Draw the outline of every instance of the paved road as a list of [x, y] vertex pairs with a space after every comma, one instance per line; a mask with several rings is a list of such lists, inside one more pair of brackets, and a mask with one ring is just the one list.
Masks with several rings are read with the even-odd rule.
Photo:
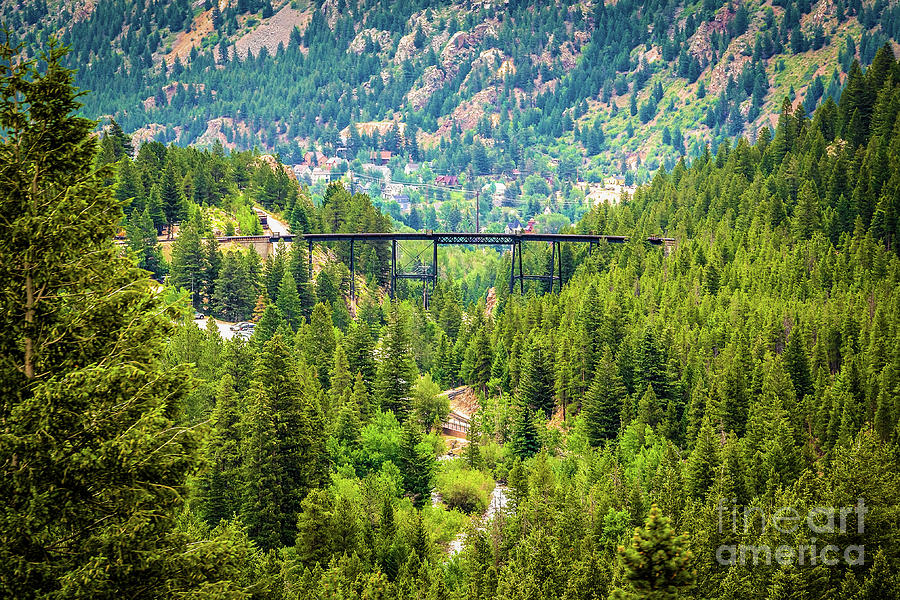
[[290, 231], [288, 225], [278, 220], [270, 213], [266, 212], [267, 216], [268, 226], [272, 233], [277, 233], [283, 235], [289, 235]]
[[[274, 218], [272, 214], [266, 211], [269, 230], [272, 234], [279, 234], [283, 236], [290, 235], [290, 230], [287, 224], [282, 222], [275, 218]], [[275, 243], [275, 247], [272, 249], [276, 251], [279, 246], [284, 245], [286, 250], [290, 249], [291, 242], [287, 241], [279, 241]]]

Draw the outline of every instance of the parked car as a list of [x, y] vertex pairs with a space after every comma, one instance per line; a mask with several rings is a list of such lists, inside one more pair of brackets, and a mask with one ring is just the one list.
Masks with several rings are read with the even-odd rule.
[[244, 322], [239, 322], [231, 325], [230, 328], [231, 331], [238, 331], [242, 330], [244, 326], [248, 325], [250, 323]]
[[205, 316], [203, 314], [197, 311], [195, 311], [194, 315], [194, 319], [197, 320], [201, 319]]
[[236, 332], [235, 337], [241, 339], [245, 340], [249, 340], [252, 336], [253, 330], [251, 329], [247, 329], [240, 331]]

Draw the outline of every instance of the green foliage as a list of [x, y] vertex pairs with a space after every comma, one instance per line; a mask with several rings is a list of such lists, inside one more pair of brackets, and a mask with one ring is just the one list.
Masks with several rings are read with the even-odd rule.
[[111, 244], [122, 214], [121, 205], [106, 183], [112, 171], [93, 165], [98, 141], [90, 134], [96, 124], [71, 114], [79, 108], [70, 71], [60, 67], [64, 52], [52, 44], [39, 61], [29, 59], [3, 41], [0, 46], [3, 73], [0, 83], [0, 215], [0, 285], [3, 315], [0, 421], [4, 423], [0, 444], [0, 496], [4, 508], [0, 516], [0, 595], [19, 598], [84, 598], [201, 595], [213, 589], [223, 596], [240, 596], [237, 567], [239, 546], [179, 529], [176, 518], [184, 510], [185, 480], [198, 466], [199, 432], [176, 422], [192, 382], [186, 367], [167, 368], [160, 357], [179, 311], [152, 289], [150, 280]]
[[295, 534], [296, 521], [302, 502], [309, 490], [321, 486], [327, 476], [328, 458], [325, 452], [325, 434], [320, 402], [320, 389], [314, 372], [304, 363], [297, 363], [281, 335], [277, 334], [263, 346], [251, 391], [253, 402], [246, 426], [249, 432], [244, 463], [245, 472], [244, 507], [242, 512], [251, 537], [263, 548], [272, 548], [291, 543]]
[[[619, 548], [619, 553], [625, 569], [625, 575], [632, 592], [631, 597], [658, 600], [678, 597], [693, 585], [695, 574], [691, 567], [693, 555], [687, 548], [687, 535], [676, 535], [668, 517], [663, 516], [657, 506], [653, 505], [642, 528], [637, 528], [629, 546]], [[612, 597], [630, 597], [625, 594], [615, 592]]]
[[436, 477], [436, 488], [445, 504], [452, 509], [457, 509], [465, 513], [471, 513], [482, 514], [487, 508], [495, 483], [491, 477], [477, 470], [464, 467], [462, 461], [457, 460], [453, 461], [444, 461]]
[[446, 419], [450, 411], [449, 398], [441, 393], [440, 387], [432, 379], [430, 374], [426, 373], [417, 380], [412, 392], [412, 407], [417, 421], [428, 433], [434, 428], [439, 428], [441, 423]]
[[375, 384], [375, 390], [383, 410], [392, 410], [401, 422], [405, 420], [411, 409], [411, 394], [417, 371], [410, 347], [409, 336], [398, 306], [394, 304], [391, 309], [384, 336], [382, 340]]
[[401, 433], [398, 455], [398, 465], [403, 478], [403, 486], [408, 496], [410, 496], [415, 506], [420, 508], [430, 501], [435, 467], [435, 460], [433, 452], [430, 446], [422, 440], [422, 436], [418, 426], [412, 420], [408, 420], [403, 426]]

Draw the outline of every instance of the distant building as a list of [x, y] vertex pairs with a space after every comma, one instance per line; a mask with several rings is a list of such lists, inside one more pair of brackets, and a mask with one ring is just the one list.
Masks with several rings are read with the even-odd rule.
[[376, 151], [370, 152], [370, 162], [376, 165], [381, 166], [387, 165], [387, 163], [391, 160], [392, 156], [392, 152], [385, 150]]
[[330, 167], [326, 165], [322, 167], [317, 167], [311, 170], [310, 179], [313, 184], [320, 183], [327, 184], [334, 180], [334, 175]]
[[314, 167], [324, 165], [327, 159], [326, 155], [321, 152], [317, 151], [313, 152], [309, 151], [304, 154], [302, 165], [304, 164], [310, 167]]
[[459, 181], [458, 176], [454, 175], [439, 175], [435, 177], [435, 184], [440, 185], [454, 187], [459, 185]]
[[593, 184], [590, 187], [586, 195], [586, 200], [592, 205], [599, 205], [605, 203], [614, 204], [618, 204], [624, 194], [633, 195], [636, 190], [636, 186], [626, 186], [624, 178], [618, 177], [608, 177], [603, 180], [603, 185]]
[[513, 219], [513, 220], [509, 222], [506, 226], [505, 231], [506, 234], [512, 234], [522, 230], [521, 222], [517, 219]]
[[395, 194], [392, 198], [399, 205], [402, 212], [407, 212], [411, 209], [411, 204], [410, 197], [406, 194]]
[[420, 165], [418, 163], [410, 162], [405, 165], [404, 169], [404, 173], [408, 176], [416, 172], [420, 169]]

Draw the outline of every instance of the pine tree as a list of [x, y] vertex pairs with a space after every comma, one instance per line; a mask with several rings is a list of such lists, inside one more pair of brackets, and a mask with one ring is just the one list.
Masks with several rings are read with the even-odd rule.
[[292, 272], [289, 270], [284, 272], [282, 279], [279, 285], [276, 303], [278, 309], [283, 317], [292, 328], [296, 330], [300, 326], [303, 316], [303, 308], [302, 303], [297, 291], [297, 286]]
[[328, 385], [336, 343], [334, 325], [329, 307], [319, 302], [315, 307], [311, 316], [304, 349], [307, 363], [313, 366], [317, 372], [320, 384], [324, 387]]
[[309, 493], [302, 503], [302, 509], [298, 517], [297, 526], [296, 547], [298, 551], [298, 557], [305, 566], [312, 566], [316, 564], [326, 565], [335, 549], [332, 537], [332, 525], [334, 509], [334, 500], [328, 491], [316, 489]]
[[286, 267], [292, 274], [296, 287], [301, 309], [302, 316], [309, 318], [316, 301], [309, 274], [308, 253], [304, 243], [293, 243]]
[[215, 310], [227, 320], [234, 321], [242, 321], [250, 317], [254, 304], [254, 290], [250, 276], [237, 253], [230, 252], [225, 255], [220, 273], [215, 283], [215, 290], [212, 303]]
[[134, 253], [137, 266], [147, 270], [157, 276], [163, 274], [165, 269], [164, 261], [157, 237], [157, 232], [147, 207], [141, 215], [133, 211], [129, 220], [127, 231], [129, 242], [129, 247]]
[[188, 223], [180, 232], [172, 247], [172, 259], [170, 269], [170, 283], [175, 286], [180, 287], [190, 292], [192, 304], [195, 308], [200, 308], [202, 304], [202, 293], [204, 281], [204, 274], [207, 268], [207, 257], [197, 227], [195, 223]]
[[[215, 238], [209, 235], [204, 242], [205, 259], [203, 278], [202, 293], [207, 301], [211, 303], [214, 296], [216, 283], [220, 273], [223, 259], [223, 255]], [[253, 293], [256, 287], [255, 282], [249, 280], [248, 285], [248, 290]]]
[[273, 302], [277, 299], [278, 290], [286, 268], [286, 261], [285, 254], [281, 246], [273, 255], [269, 255], [264, 263], [263, 276], [263, 280], [264, 290], [268, 299]]
[[[619, 556], [625, 571], [625, 576], [629, 587], [636, 597], [651, 600], [675, 599], [692, 587], [696, 575], [691, 566], [694, 554], [687, 548], [688, 540], [687, 535], [676, 535], [669, 518], [662, 515], [655, 503], [651, 508], [643, 527], [636, 528], [629, 547], [619, 547]], [[623, 598], [627, 597], [622, 590], [616, 590], [611, 598]]]
[[187, 216], [187, 212], [186, 199], [176, 180], [174, 166], [171, 161], [167, 161], [162, 175], [160, 191], [160, 197], [162, 208], [166, 218], [166, 223], [169, 229], [169, 236], [171, 237], [173, 225], [179, 222]]
[[419, 508], [430, 502], [435, 466], [435, 459], [430, 446], [422, 441], [422, 435], [416, 423], [410, 419], [404, 423], [401, 433], [399, 453], [399, 466], [403, 481], [403, 485], [406, 492], [412, 499], [415, 506]]
[[538, 438], [537, 431], [533, 419], [533, 413], [529, 405], [520, 398], [518, 398], [513, 408], [510, 443], [511, 449], [514, 455], [522, 459], [530, 458], [540, 450], [540, 442]]
[[492, 351], [487, 333], [485, 327], [481, 327], [476, 334], [471, 340], [469, 346], [472, 351], [472, 363], [469, 375], [469, 382], [471, 385], [478, 386], [484, 389], [490, 378], [492, 363]]
[[296, 521], [302, 501], [310, 489], [321, 487], [327, 476], [328, 459], [325, 449], [325, 429], [321, 411], [321, 393], [316, 376], [308, 366], [296, 362], [289, 347], [279, 333], [262, 347], [254, 377], [252, 393], [254, 405], [247, 424], [249, 435], [244, 464], [246, 472], [242, 516], [252, 538], [264, 548], [272, 548], [292, 544], [296, 529]]
[[79, 110], [72, 73], [61, 66], [65, 52], [52, 44], [39, 64], [0, 41], [0, 60], [4, 66], [0, 87], [0, 277], [2, 311], [0, 345], [0, 422], [4, 423], [0, 444], [0, 541], [0, 594], [11, 598], [94, 598], [197, 595], [213, 587], [225, 595], [240, 594], [234, 563], [225, 564], [232, 550], [215, 541], [204, 542], [207, 563], [196, 561], [193, 535], [176, 530], [176, 518], [184, 511], [185, 479], [197, 464], [199, 441], [196, 431], [173, 422], [191, 382], [186, 368], [168, 369], [160, 357], [177, 314], [151, 286], [151, 281], [110, 243], [122, 217], [121, 207], [105, 183], [113, 173], [108, 167], [94, 168], [97, 140], [91, 135], [97, 124], [71, 114]]
[[520, 392], [522, 400], [532, 409], [536, 411], [542, 411], [549, 419], [552, 415], [555, 402], [554, 398], [555, 392], [551, 362], [553, 357], [547, 351], [543, 340], [536, 336], [532, 340], [528, 351], [525, 356], [525, 362], [520, 381]]
[[376, 393], [383, 409], [393, 411], [399, 421], [403, 422], [411, 410], [411, 390], [417, 374], [417, 370], [411, 351], [408, 335], [397, 304], [392, 304], [385, 335], [382, 341], [375, 386]]
[[346, 337], [346, 349], [349, 366], [351, 373], [360, 373], [366, 384], [370, 386], [375, 382], [376, 372], [374, 357], [374, 344], [369, 326], [365, 320], [361, 319], [353, 323]]
[[815, 184], [810, 181], [805, 181], [800, 190], [797, 207], [795, 211], [793, 228], [798, 239], [802, 240], [811, 237], [814, 231], [818, 230], [819, 224], [820, 212], [818, 194], [815, 188]]
[[226, 373], [219, 382], [215, 408], [212, 415], [211, 433], [206, 442], [204, 451], [210, 470], [200, 479], [200, 493], [201, 511], [205, 520], [214, 527], [220, 520], [233, 518], [240, 510], [240, 498], [242, 482], [241, 457], [241, 417], [234, 385], [234, 381], [230, 374]]
[[351, 403], [356, 409], [362, 422], [367, 422], [373, 414], [369, 392], [360, 372], [357, 372], [353, 385], [351, 399]]
[[620, 418], [624, 399], [627, 393], [623, 382], [618, 374], [616, 365], [609, 347], [607, 346], [596, 369], [594, 379], [583, 401], [582, 409], [584, 416], [588, 439], [592, 446], [600, 446], [607, 440], [615, 438], [620, 428]]
[[805, 396], [813, 391], [807, 352], [802, 337], [801, 331], [796, 327], [791, 333], [785, 350], [783, 359], [785, 364], [785, 368], [790, 376], [798, 401], [802, 402]]
[[648, 326], [645, 329], [639, 345], [637, 365], [635, 372], [635, 386], [637, 390], [646, 390], [647, 386], [651, 385], [657, 398], [664, 402], [670, 398], [671, 390], [671, 384], [668, 369], [666, 355], [659, 343], [652, 327]]
[[352, 392], [353, 378], [350, 372], [347, 357], [342, 344], [337, 344], [334, 351], [333, 358], [333, 366], [330, 378], [329, 394], [331, 398], [331, 402], [332, 406], [339, 406], [344, 404], [348, 401]]
[[696, 443], [685, 466], [685, 480], [687, 492], [693, 497], [702, 499], [715, 480], [716, 470], [720, 445], [717, 440], [717, 435], [709, 418], [705, 417]]

